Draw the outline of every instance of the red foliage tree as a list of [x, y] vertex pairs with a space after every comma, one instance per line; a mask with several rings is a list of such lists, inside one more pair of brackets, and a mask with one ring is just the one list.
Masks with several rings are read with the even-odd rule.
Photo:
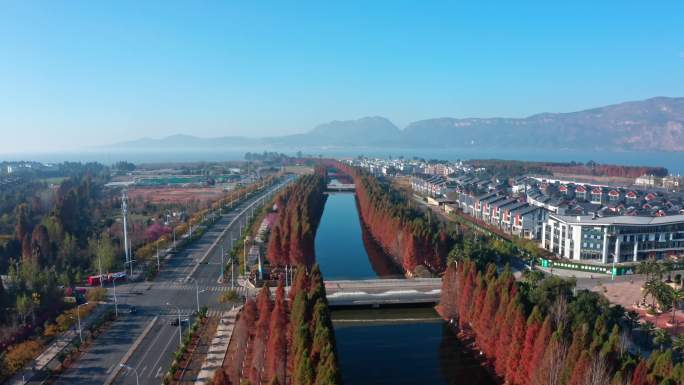
[[650, 385], [650, 381], [648, 379], [649, 369], [647, 363], [643, 360], [641, 360], [634, 370], [630, 384], [633, 385]]
[[507, 354], [506, 373], [505, 380], [510, 384], [516, 383], [517, 374], [521, 363], [522, 356], [521, 356], [525, 342], [526, 330], [527, 327], [524, 313], [520, 306], [516, 306], [515, 312], [515, 319], [511, 339], [511, 344]]
[[528, 364], [528, 384], [533, 377], [534, 371], [541, 367], [541, 364], [545, 354], [546, 349], [551, 339], [552, 331], [552, 321], [551, 316], [547, 316], [542, 325], [539, 334], [535, 337], [535, 341], [531, 356], [529, 356]]
[[568, 382], [568, 385], [583, 385], [587, 384], [587, 380], [591, 370], [591, 357], [587, 351], [583, 351], [581, 354], [579, 359], [575, 366], [571, 376]]
[[287, 329], [287, 317], [285, 301], [284, 283], [281, 278], [276, 293], [275, 304], [271, 316], [269, 328], [269, 338], [266, 352], [266, 372], [264, 377], [267, 379], [277, 378], [279, 383], [285, 383], [286, 369], [287, 343], [286, 333]]
[[525, 385], [529, 384], [529, 381], [534, 368], [530, 359], [533, 356], [536, 338], [541, 328], [542, 322], [540, 308], [535, 307], [529, 317], [527, 322], [525, 338], [521, 354], [522, 359], [515, 377], [515, 382], [521, 385]]

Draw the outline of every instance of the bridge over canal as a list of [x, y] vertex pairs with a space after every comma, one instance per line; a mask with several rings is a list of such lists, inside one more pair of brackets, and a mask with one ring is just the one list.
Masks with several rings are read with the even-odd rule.
[[326, 190], [329, 191], [355, 191], [355, 186], [352, 182], [352, 184], [346, 183], [340, 183], [332, 182], [327, 184]]
[[419, 278], [401, 279], [375, 279], [353, 280], [326, 280], [325, 284], [328, 302], [330, 307], [368, 306], [375, 307], [392, 305], [435, 304], [439, 301], [441, 290], [441, 278]]

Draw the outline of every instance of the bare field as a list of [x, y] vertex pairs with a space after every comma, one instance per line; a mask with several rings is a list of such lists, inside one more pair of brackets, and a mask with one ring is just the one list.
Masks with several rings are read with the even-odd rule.
[[164, 187], [138, 187], [128, 191], [129, 200], [135, 200], [141, 198], [145, 201], [157, 204], [170, 204], [185, 203], [196, 200], [202, 202], [207, 202], [216, 200], [224, 195], [224, 191], [220, 188], [207, 187], [203, 188], [198, 187], [188, 188]]

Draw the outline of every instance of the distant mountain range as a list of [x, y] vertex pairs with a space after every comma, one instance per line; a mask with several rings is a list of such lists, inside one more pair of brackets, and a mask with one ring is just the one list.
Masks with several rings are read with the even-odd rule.
[[349, 147], [436, 148], [495, 148], [569, 149], [623, 151], [684, 151], [684, 98], [659, 97], [646, 100], [629, 102], [570, 113], [544, 113], [522, 118], [439, 118], [416, 121], [401, 129], [384, 117], [367, 117], [355, 120], [335, 121], [319, 125], [306, 133], [277, 137], [251, 138], [231, 136], [212, 138], [202, 138], [186, 135], [175, 135], [160, 139], [143, 139], [106, 146], [113, 149], [172, 148], [179, 149], [268, 147], [275, 148]]

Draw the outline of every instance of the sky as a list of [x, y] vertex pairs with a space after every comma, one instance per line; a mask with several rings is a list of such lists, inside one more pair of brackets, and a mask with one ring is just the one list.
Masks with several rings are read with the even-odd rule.
[[272, 1], [188, 2], [164, 1], [2, 1], [0, 15], [0, 154], [64, 151], [146, 137], [162, 137], [180, 133], [206, 137], [237, 135], [256, 137], [305, 132], [321, 122], [384, 115], [400, 127], [420, 119], [440, 117], [520, 117], [541, 112], [563, 112], [658, 96], [684, 96], [684, 4], [681, 0], [643, 1], [447, 1]]

